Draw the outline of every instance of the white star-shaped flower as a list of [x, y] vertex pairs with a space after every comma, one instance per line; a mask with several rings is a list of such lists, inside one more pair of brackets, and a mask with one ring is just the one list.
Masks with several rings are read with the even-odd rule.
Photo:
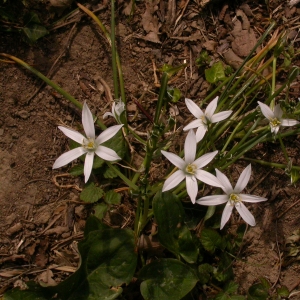
[[110, 116], [114, 117], [119, 124], [121, 123], [120, 117], [121, 115], [125, 110], [125, 105], [120, 99], [115, 101], [114, 101], [112, 105], [112, 112], [107, 112], [103, 115], [103, 119], [109, 118], [107, 117]]
[[221, 121], [227, 118], [231, 115], [232, 111], [231, 110], [227, 111], [220, 112], [215, 114], [214, 113], [217, 107], [218, 97], [218, 96], [210, 102], [206, 109], [204, 113], [203, 112], [194, 101], [190, 100], [192, 99], [185, 98], [185, 102], [187, 106], [190, 111], [197, 119], [193, 121], [183, 128], [184, 131], [192, 129], [197, 128], [196, 137], [198, 143], [203, 138], [205, 134], [208, 129], [208, 125], [211, 123], [216, 123]]
[[84, 103], [82, 113], [82, 122], [86, 137], [80, 133], [72, 129], [61, 126], [58, 127], [64, 134], [73, 140], [82, 145], [63, 154], [58, 158], [56, 160], [53, 166], [53, 169], [59, 168], [65, 165], [81, 156], [81, 155], [86, 154], [84, 165], [85, 182], [87, 182], [90, 176], [92, 169], [94, 157], [94, 154], [98, 155], [101, 159], [108, 161], [113, 161], [121, 159], [114, 150], [111, 149], [102, 145], [103, 143], [113, 137], [120, 129], [124, 125], [116, 125], [109, 128], [105, 130], [95, 139], [95, 132], [94, 123], [91, 111], [89, 109], [86, 103]]
[[209, 163], [216, 155], [219, 151], [216, 151], [202, 155], [202, 156], [195, 160], [196, 152], [196, 137], [194, 131], [190, 130], [186, 138], [184, 148], [185, 156], [185, 160], [173, 153], [167, 152], [162, 150], [161, 153], [174, 165], [180, 169], [171, 175], [164, 183], [162, 191], [167, 191], [173, 188], [179, 184], [182, 180], [186, 179], [186, 186], [187, 192], [193, 204], [195, 202], [198, 191], [197, 179], [201, 181], [210, 185], [218, 187], [222, 187], [218, 179], [213, 175], [208, 172], [201, 169]]
[[293, 119], [282, 119], [283, 112], [281, 108], [280, 109], [280, 104], [278, 104], [274, 107], [274, 111], [268, 106], [267, 105], [263, 103], [258, 101], [258, 103], [264, 116], [269, 120], [269, 123], [271, 130], [272, 133], [277, 134], [279, 130], [280, 126], [293, 126], [299, 124], [299, 122]]
[[243, 203], [244, 202], [249, 202], [254, 203], [268, 200], [262, 197], [252, 195], [242, 194], [240, 193], [246, 186], [250, 178], [251, 174], [251, 164], [249, 164], [244, 170], [241, 174], [238, 180], [234, 189], [228, 179], [223, 173], [216, 169], [216, 175], [220, 182], [223, 186], [222, 188], [226, 195], [215, 195], [203, 197], [195, 201], [201, 205], [212, 206], [221, 204], [226, 203], [222, 216], [221, 221], [220, 229], [222, 229], [229, 219], [232, 213], [233, 207], [235, 207], [245, 222], [252, 226], [255, 226], [255, 220], [253, 216]]

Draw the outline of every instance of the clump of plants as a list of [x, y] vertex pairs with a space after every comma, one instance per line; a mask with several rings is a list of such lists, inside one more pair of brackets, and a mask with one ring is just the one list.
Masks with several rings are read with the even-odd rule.
[[[174, 119], [167, 114], [170, 103], [174, 101], [168, 82], [176, 72], [185, 66], [165, 66], [161, 74], [161, 81], [152, 128], [147, 139], [143, 139], [127, 124], [126, 99], [122, 69], [114, 38], [114, 1], [112, 1], [112, 24], [110, 34], [98, 18], [86, 8], [79, 4], [80, 8], [95, 20], [100, 27], [111, 47], [113, 65], [115, 102], [106, 117], [114, 117], [117, 124], [108, 128], [97, 118], [96, 123], [87, 103], [80, 103], [65, 91], [29, 65], [17, 58], [7, 54], [0, 55], [14, 61], [31, 71], [82, 110], [83, 133], [60, 125], [59, 129], [74, 142], [71, 149], [56, 159], [53, 168], [58, 169], [78, 158], [82, 159], [77, 167], [71, 170], [72, 175], [84, 176], [85, 187], [81, 194], [82, 201], [94, 203], [96, 213], [88, 218], [84, 232], [84, 238], [78, 245], [81, 258], [79, 269], [66, 280], [56, 286], [42, 286], [29, 281], [25, 290], [14, 289], [5, 294], [4, 299], [127, 299], [124, 290], [128, 286], [139, 286], [140, 293], [144, 299], [233, 299], [268, 299], [270, 286], [267, 281], [262, 279], [250, 288], [247, 295], [238, 295], [238, 286], [234, 281], [232, 266], [236, 255], [241, 247], [247, 224], [255, 227], [255, 218], [249, 210], [253, 202], [257, 205], [268, 200], [260, 195], [243, 193], [251, 177], [257, 175], [252, 172], [251, 163], [284, 169], [293, 183], [298, 180], [300, 167], [294, 166], [286, 151], [284, 143], [285, 138], [298, 135], [300, 131], [298, 124], [299, 105], [292, 106], [288, 99], [281, 99], [282, 92], [288, 88], [299, 72], [298, 68], [285, 61], [287, 46], [284, 33], [280, 34], [276, 31], [269, 37], [275, 26], [272, 22], [255, 47], [239, 68], [231, 75], [220, 78], [218, 74], [225, 74], [223, 65], [220, 61], [205, 72], [214, 88], [205, 99], [185, 99], [185, 103], [194, 119], [183, 128], [185, 135], [184, 150], [175, 153], [169, 149], [175, 144], [170, 134], [174, 129]], [[126, 190], [126, 196], [136, 205], [134, 228], [118, 229], [109, 227], [101, 221], [110, 205], [121, 204], [122, 194], [118, 190]], [[280, 164], [246, 157], [257, 145], [271, 141], [280, 144], [286, 163]], [[138, 169], [128, 168], [133, 158], [127, 143], [129, 134], [139, 144], [145, 155]], [[153, 159], [171, 163], [159, 181], [150, 181], [151, 164]], [[145, 239], [150, 243], [156, 238], [164, 251], [151, 257], [141, 245]], [[231, 167], [242, 159], [248, 161], [237, 181], [233, 182], [230, 175]], [[244, 222], [227, 233], [226, 228], [235, 208]], [[109, 186], [95, 185], [91, 178], [93, 172], [97, 177], [112, 180]], [[286, 73], [286, 81], [276, 90], [276, 75], [284, 69]], [[282, 287], [274, 297], [285, 297], [288, 291]], [[203, 192], [206, 186], [211, 186], [210, 193], [204, 196]], [[97, 137], [94, 124], [101, 128], [101, 132]], [[263, 71], [270, 67], [273, 71], [265, 76]], [[145, 230], [155, 224], [155, 230]], [[262, 49], [254, 54], [259, 45]], [[125, 188], [117, 190], [116, 186]], [[265, 98], [261, 98], [262, 90]]]

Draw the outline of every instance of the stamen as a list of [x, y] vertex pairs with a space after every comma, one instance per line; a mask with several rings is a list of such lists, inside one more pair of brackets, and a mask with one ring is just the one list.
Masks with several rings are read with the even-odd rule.
[[83, 140], [83, 145], [82, 143], [83, 148], [84, 148], [90, 151], [94, 151], [97, 148], [95, 144], [95, 140], [92, 138], [88, 138]]
[[235, 203], [241, 202], [241, 197], [240, 199], [239, 195], [234, 194], [230, 194], [229, 199], [230, 200], [232, 205], [237, 204]]
[[272, 127], [276, 127], [280, 126], [281, 123], [280, 120], [279, 120], [276, 118], [271, 118], [270, 121], [270, 126]]
[[185, 167], [187, 168], [185, 169], [188, 174], [194, 175], [197, 169], [197, 166], [193, 164], [189, 164]]

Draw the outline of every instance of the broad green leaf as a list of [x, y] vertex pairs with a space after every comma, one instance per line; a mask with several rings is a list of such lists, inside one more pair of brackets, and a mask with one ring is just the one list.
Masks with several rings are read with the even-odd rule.
[[227, 286], [223, 289], [229, 294], [232, 294], [237, 292], [238, 288], [238, 284], [232, 281], [230, 282], [229, 282]]
[[197, 282], [197, 277], [193, 270], [190, 267], [175, 259], [161, 259], [152, 262], [141, 269], [138, 278], [143, 281], [141, 285], [141, 292], [145, 300], [159, 300], [166, 299], [179, 300], [183, 297], [193, 289]]
[[200, 239], [203, 246], [207, 251], [212, 253], [217, 249], [215, 248], [219, 248], [222, 242], [222, 239], [218, 232], [212, 229], [203, 229], [201, 233], [201, 235]]
[[107, 204], [103, 203], [101, 203], [97, 205], [94, 208], [95, 212], [95, 216], [100, 219], [104, 219], [103, 218], [105, 215], [108, 209], [108, 208]]
[[114, 191], [115, 190], [111, 190], [109, 191], [105, 194], [105, 195], [104, 199], [107, 204], [115, 205], [119, 205], [121, 202], [121, 195]]
[[69, 174], [73, 176], [78, 176], [83, 174], [84, 172], [84, 166], [82, 165], [77, 165], [73, 166], [69, 171]]
[[[103, 174], [104, 178], [110, 179], [118, 177], [118, 176], [111, 168], [107, 167], [104, 171]], [[116, 169], [119, 169], [118, 166], [115, 165]]]
[[34, 23], [39, 24], [41, 23], [39, 18], [37, 14], [31, 11], [25, 15], [23, 19], [24, 25], [27, 26], [28, 24], [32, 24]]
[[160, 243], [170, 251], [177, 255], [181, 255], [188, 263], [194, 263], [197, 259], [198, 253], [198, 249], [195, 244], [192, 237], [191, 233], [188, 229], [188, 227], [184, 224], [185, 214], [182, 204], [175, 195], [170, 192], [166, 192], [162, 193], [160, 190], [155, 196], [153, 202], [153, 210], [156, 221], [158, 225], [158, 235]]
[[221, 80], [224, 80], [225, 78], [224, 66], [223, 65], [221, 61], [220, 61], [216, 63], [210, 68], [205, 70], [205, 76], [206, 80], [210, 83], [216, 83]]
[[30, 24], [27, 26], [22, 28], [22, 30], [30, 43], [34, 43], [40, 38], [48, 34], [49, 33], [47, 29], [43, 26], [38, 24]]
[[214, 277], [220, 282], [228, 282], [228, 281], [233, 279], [234, 276], [232, 268], [232, 257], [228, 254], [226, 252], [222, 252], [220, 256], [219, 255], [219, 260], [218, 264], [217, 269], [214, 274]]
[[93, 183], [89, 183], [83, 190], [80, 194], [80, 199], [88, 203], [93, 203], [97, 201], [104, 195], [104, 191], [99, 187], [95, 186], [95, 184]]
[[124, 136], [123, 138], [122, 130], [119, 130], [116, 135], [104, 143], [102, 145], [112, 149], [119, 155], [119, 157], [123, 158], [126, 152], [125, 143]]
[[268, 298], [268, 290], [262, 283], [258, 283], [251, 286], [248, 291], [248, 300], [267, 300]]
[[198, 266], [199, 280], [201, 283], [202, 284], [206, 284], [210, 279], [213, 272], [213, 268], [210, 264], [206, 263]]
[[209, 219], [214, 215], [216, 208], [216, 206], [208, 206], [207, 211], [205, 215], [204, 220], [205, 221]]
[[217, 294], [214, 299], [215, 300], [245, 300], [245, 297], [244, 296], [236, 295], [230, 295], [225, 292], [220, 292], [222, 293]]
[[87, 219], [84, 230], [84, 237], [87, 238], [89, 233], [92, 231], [94, 231], [108, 229], [109, 227], [101, 222], [98, 218], [92, 215]]

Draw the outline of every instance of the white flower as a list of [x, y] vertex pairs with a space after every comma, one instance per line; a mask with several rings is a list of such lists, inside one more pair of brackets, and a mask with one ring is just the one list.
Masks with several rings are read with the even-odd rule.
[[203, 197], [197, 200], [196, 203], [203, 205], [212, 206], [220, 204], [226, 203], [222, 216], [221, 221], [220, 229], [222, 229], [230, 217], [234, 206], [235, 207], [245, 222], [252, 226], [255, 226], [255, 220], [253, 216], [243, 203], [243, 202], [250, 202], [254, 203], [264, 201], [268, 199], [257, 196], [244, 194], [239, 194], [246, 186], [250, 178], [251, 174], [251, 164], [249, 164], [241, 174], [234, 189], [228, 179], [223, 173], [216, 169], [217, 177], [223, 186], [222, 188], [226, 195], [215, 195]]
[[283, 112], [278, 103], [274, 108], [274, 112], [269, 106], [263, 103], [258, 101], [258, 103], [264, 116], [269, 120], [270, 128], [271, 128], [271, 132], [277, 134], [279, 130], [280, 126], [293, 126], [299, 124], [299, 122], [293, 119], [282, 119]]
[[111, 116], [115, 118], [118, 123], [121, 123], [120, 116], [125, 110], [125, 105], [120, 99], [115, 101], [114, 101], [112, 105], [112, 112], [107, 112], [103, 115], [103, 119], [105, 119], [109, 117], [107, 116]]
[[107, 147], [100, 145], [103, 143], [113, 137], [120, 129], [124, 125], [116, 125], [109, 128], [104, 131], [95, 139], [95, 132], [94, 123], [91, 111], [89, 109], [86, 103], [84, 103], [82, 113], [82, 122], [86, 137], [80, 133], [72, 129], [61, 126], [58, 127], [64, 134], [73, 140], [82, 145], [63, 154], [56, 160], [53, 166], [53, 169], [59, 168], [65, 165], [81, 156], [81, 155], [86, 154], [84, 168], [85, 182], [87, 182], [90, 176], [92, 170], [94, 155], [95, 154], [104, 160], [109, 161], [113, 161], [121, 159], [114, 150]]
[[184, 160], [175, 154], [168, 152], [162, 150], [161, 153], [174, 165], [180, 169], [171, 175], [165, 182], [162, 190], [163, 192], [171, 189], [178, 185], [182, 180], [186, 179], [186, 184], [187, 192], [191, 199], [192, 203], [195, 203], [196, 197], [198, 192], [198, 188], [197, 179], [201, 181], [210, 185], [218, 187], [222, 187], [218, 179], [213, 175], [208, 172], [201, 169], [209, 163], [216, 155], [219, 151], [216, 151], [202, 155], [202, 156], [195, 160], [196, 152], [196, 137], [194, 131], [190, 130], [186, 138], [184, 148], [185, 156], [185, 160]]
[[198, 119], [193, 121], [182, 129], [185, 130], [189, 130], [194, 128], [198, 128], [196, 134], [197, 142], [199, 142], [203, 138], [205, 134], [208, 129], [208, 124], [211, 123], [216, 123], [225, 119], [229, 117], [232, 112], [231, 110], [229, 111], [225, 111], [214, 114], [215, 111], [217, 107], [218, 97], [218, 95], [207, 107], [204, 113], [202, 111], [198, 106], [198, 105], [194, 103], [191, 99], [185, 98], [185, 102], [190, 112]]

